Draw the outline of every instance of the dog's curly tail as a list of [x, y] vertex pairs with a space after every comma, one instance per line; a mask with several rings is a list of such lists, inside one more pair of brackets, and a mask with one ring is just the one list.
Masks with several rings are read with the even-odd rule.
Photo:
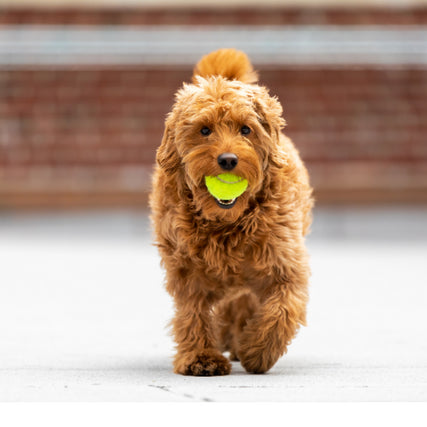
[[222, 76], [230, 80], [238, 80], [247, 83], [254, 83], [258, 81], [258, 75], [254, 70], [247, 56], [244, 52], [234, 49], [219, 49], [208, 54], [202, 57], [195, 67], [193, 75], [193, 81], [196, 82], [196, 76], [200, 76], [205, 78], [211, 76]]

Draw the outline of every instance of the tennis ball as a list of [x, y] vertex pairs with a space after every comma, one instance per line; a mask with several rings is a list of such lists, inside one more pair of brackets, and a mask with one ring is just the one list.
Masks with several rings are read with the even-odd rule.
[[222, 200], [230, 200], [234, 199], [238, 197], [246, 191], [248, 185], [248, 181], [241, 177], [228, 173], [224, 173], [217, 176], [205, 176], [205, 182], [209, 193], [217, 199]]

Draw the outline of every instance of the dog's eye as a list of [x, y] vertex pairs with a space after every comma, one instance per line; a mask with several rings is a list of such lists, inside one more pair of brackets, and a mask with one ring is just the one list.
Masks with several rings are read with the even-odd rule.
[[250, 134], [251, 130], [248, 126], [244, 125], [243, 127], [242, 125], [241, 131], [240, 129], [242, 135], [246, 135]]
[[202, 128], [201, 131], [200, 131], [203, 136], [207, 136], [211, 134], [212, 133], [211, 129], [205, 126], [205, 127]]

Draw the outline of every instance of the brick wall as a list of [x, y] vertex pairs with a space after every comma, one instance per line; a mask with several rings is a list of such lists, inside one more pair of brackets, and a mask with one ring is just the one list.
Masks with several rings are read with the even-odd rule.
[[299, 7], [276, 8], [272, 7], [250, 8], [227, 8], [223, 9], [206, 7], [186, 9], [186, 8], [141, 9], [129, 7], [123, 8], [99, 9], [87, 7], [83, 8], [51, 8], [47, 9], [35, 8], [5, 8], [0, 6], [0, 24], [22, 24], [99, 25], [237, 25], [368, 25], [372, 24], [381, 25], [425, 25], [427, 21], [427, 6], [415, 6], [408, 8], [400, 6], [386, 8], [382, 7], [337, 7], [333, 8]]
[[[98, 205], [145, 205], [151, 168], [162, 133], [164, 116], [171, 108], [174, 93], [183, 81], [190, 81], [192, 66], [177, 67], [131, 66], [9, 67], [0, 68], [0, 207]], [[427, 70], [423, 67], [302, 67], [281, 67], [264, 65], [258, 68], [262, 83], [269, 87], [284, 105], [284, 115], [288, 123], [286, 133], [293, 138], [309, 168], [319, 202], [427, 201]], [[61, 11], [5, 10], [0, 13], [0, 23], [91, 24], [198, 24], [202, 23], [295, 24], [408, 24], [427, 25], [427, 10], [322, 10], [306, 11], [293, 9], [258, 13], [254, 11], [178, 11]]]

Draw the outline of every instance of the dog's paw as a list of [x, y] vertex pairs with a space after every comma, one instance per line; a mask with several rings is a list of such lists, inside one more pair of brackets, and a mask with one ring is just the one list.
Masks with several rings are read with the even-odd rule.
[[279, 357], [271, 357], [272, 355], [268, 354], [266, 350], [262, 352], [252, 351], [244, 352], [240, 351], [238, 356], [242, 365], [248, 373], [261, 374], [266, 372], [274, 365], [278, 358]]
[[231, 372], [231, 365], [229, 361], [217, 351], [213, 350], [204, 350], [200, 352], [182, 355], [177, 355], [175, 359], [175, 372], [183, 375], [204, 376], [211, 376], [226, 375]]
[[237, 355], [234, 351], [230, 351], [229, 358], [230, 361], [239, 361], [239, 359]]
[[261, 374], [267, 372], [277, 361], [283, 353], [283, 349], [278, 344], [275, 340], [264, 337], [264, 340], [253, 338], [254, 334], [252, 334], [247, 329], [242, 336], [242, 342], [237, 353], [237, 355], [242, 365], [248, 373]]

